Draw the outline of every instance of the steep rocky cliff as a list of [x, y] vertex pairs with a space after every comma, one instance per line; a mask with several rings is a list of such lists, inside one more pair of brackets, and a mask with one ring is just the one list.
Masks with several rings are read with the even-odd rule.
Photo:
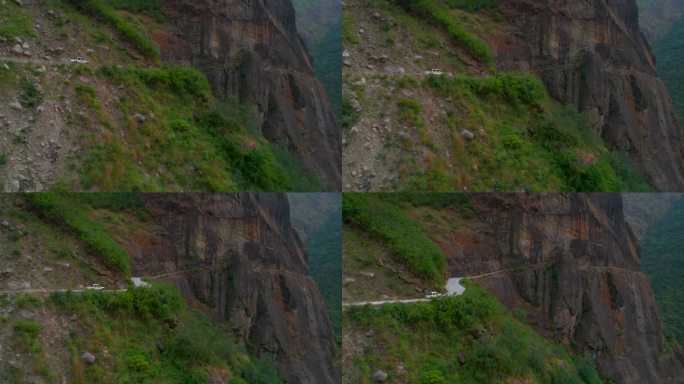
[[656, 76], [655, 59], [648, 44], [639, 29], [637, 4], [634, 0], [554, 1], [541, 0], [500, 1], [500, 6], [505, 18], [515, 25], [514, 31], [507, 30], [492, 37], [490, 42], [496, 52], [499, 69], [529, 71], [539, 75], [546, 85], [552, 97], [561, 101], [571, 103], [587, 113], [609, 149], [628, 151], [640, 175], [658, 189], [671, 191], [682, 190], [684, 186], [682, 163], [684, 152], [682, 137], [667, 89]]
[[289, 205], [285, 195], [269, 194], [231, 194], [227, 195], [144, 195], [145, 204], [155, 223], [155, 229], [141, 232], [123, 243], [132, 258], [133, 275], [156, 275], [169, 274], [165, 278], [173, 281], [187, 300], [205, 303], [211, 307], [217, 318], [226, 321], [238, 339], [251, 345], [257, 354], [272, 356], [279, 369], [279, 374], [287, 383], [339, 383], [339, 366], [336, 361], [333, 334], [321, 295], [313, 279], [307, 275], [307, 258], [301, 242], [290, 223]]
[[306, 169], [319, 177], [329, 188], [340, 189], [341, 153], [339, 133], [324, 87], [315, 79], [311, 59], [296, 29], [295, 11], [290, 1], [262, 0], [236, 1], [199, 1], [176, 0], [162, 2], [162, 10], [174, 28], [157, 34], [155, 39], [161, 50], [162, 58], [167, 62], [192, 65], [201, 69], [208, 77], [216, 92], [222, 95], [234, 95], [257, 107], [261, 129], [267, 139], [285, 146], [295, 152]]
[[618, 194], [579, 195], [575, 194], [529, 195], [521, 194], [499, 195], [472, 195], [473, 208], [483, 224], [476, 235], [456, 234], [450, 250], [442, 246], [449, 259], [451, 274], [458, 276], [471, 276], [486, 272], [501, 271], [477, 280], [509, 307], [525, 308], [530, 323], [549, 338], [574, 347], [577, 353], [590, 355], [595, 358], [601, 375], [618, 383], [671, 383], [682, 376], [681, 352], [667, 352], [658, 310], [647, 278], [641, 272], [636, 238], [624, 220], [622, 200]]

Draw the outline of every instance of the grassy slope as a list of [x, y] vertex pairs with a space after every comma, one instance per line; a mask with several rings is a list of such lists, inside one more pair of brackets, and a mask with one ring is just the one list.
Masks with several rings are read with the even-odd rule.
[[[419, 384], [474, 383], [602, 383], [591, 359], [570, 357], [564, 349], [545, 340], [520, 320], [525, 315], [517, 316], [509, 312], [492, 296], [483, 289], [473, 284], [466, 284], [467, 288], [463, 296], [434, 300], [428, 303], [408, 304], [391, 304], [380, 307], [357, 307], [345, 312], [345, 329], [355, 336], [362, 334], [370, 335], [367, 344], [363, 346], [364, 353], [352, 356], [353, 365], [358, 367], [357, 373], [346, 373], [345, 382], [372, 383], [372, 374], [378, 369], [386, 371], [391, 382]], [[459, 354], [463, 359], [463, 363], [459, 363]]]
[[[27, 364], [16, 366], [0, 363], [0, 382], [19, 383], [25, 378], [36, 374], [48, 383], [56, 382], [57, 373], [67, 374], [71, 383], [206, 383], [213, 377], [228, 381], [230, 384], [280, 383], [272, 362], [250, 358], [246, 347], [234, 342], [229, 330], [223, 329], [209, 321], [200, 311], [187, 308], [176, 289], [170, 286], [156, 285], [150, 289], [136, 289], [125, 292], [89, 292], [84, 294], [55, 294], [46, 301], [30, 295], [16, 297], [0, 296], [0, 325], [13, 328], [11, 351], [30, 357]], [[16, 273], [30, 273], [34, 284], [47, 287], [74, 287], [105, 279], [114, 287], [117, 283], [113, 279], [126, 281], [126, 268], [110, 261], [122, 251], [113, 239], [122, 233], [144, 227], [147, 214], [137, 194], [62, 194], [8, 195], [0, 203], [0, 213], [14, 225], [21, 225], [21, 230], [7, 235], [9, 241], [0, 248], [0, 258], [14, 262], [17, 258], [25, 258], [15, 265]], [[67, 262], [73, 266], [64, 271], [54, 272], [48, 278], [38, 277], [39, 271], [24, 271], [21, 265], [39, 259], [43, 266], [51, 265], [54, 268]], [[85, 366], [80, 357], [86, 350], [97, 356], [96, 364]], [[37, 314], [29, 321], [21, 320], [23, 308]], [[50, 280], [56, 272], [60, 274], [57, 280]], [[86, 257], [77, 254], [87, 249]]]
[[660, 309], [667, 336], [673, 338], [680, 344], [684, 344], [684, 327], [681, 320], [684, 315], [684, 298], [682, 294], [684, 287], [684, 240], [681, 235], [684, 231], [684, 199], [680, 199], [671, 205], [667, 213], [659, 220], [649, 226], [641, 243], [641, 263], [643, 271], [648, 275], [652, 288]]
[[343, 211], [345, 223], [354, 225], [385, 243], [403, 263], [405, 263], [414, 274], [432, 282], [435, 287], [440, 287], [445, 281], [446, 258], [433, 243], [429, 241], [419, 224], [408, 218], [402, 210], [392, 199], [392, 195], [356, 194], [344, 194], [343, 199]]
[[[530, 76], [513, 73], [483, 76], [467, 75], [477, 66], [488, 67], [492, 57], [480, 36], [486, 36], [488, 29], [503, 28], [495, 2], [431, 0], [373, 0], [372, 7], [395, 19], [381, 27], [388, 47], [396, 44], [397, 26], [407, 29], [417, 48], [412, 54], [430, 57], [429, 52], [439, 51], [440, 68], [460, 74], [456, 79], [443, 78], [426, 80], [410, 75], [397, 79], [379, 78], [390, 92], [382, 96], [395, 112], [399, 122], [408, 127], [408, 135], [390, 135], [385, 142], [389, 152], [418, 153], [418, 156], [386, 156], [396, 163], [391, 166], [400, 170], [395, 188], [410, 190], [467, 190], [596, 191], [644, 191], [650, 189], [634, 171], [626, 154], [608, 152], [584, 115], [576, 112], [573, 108], [560, 105], [549, 98], [538, 80]], [[469, 60], [444, 48], [444, 41], [428, 33], [425, 23], [451, 37], [451, 42], [469, 55]], [[349, 46], [360, 45], [361, 39], [351, 17], [347, 15], [344, 20], [344, 42]], [[360, 117], [348, 104], [343, 104], [343, 128], [350, 129]], [[365, 93], [364, 87], [353, 85], [357, 78], [348, 73], [349, 86], [358, 96], [361, 103], [373, 103]], [[474, 133], [476, 139], [469, 143], [460, 135], [466, 129]], [[531, 97], [523, 99], [519, 97], [521, 89]], [[398, 96], [405, 92], [421, 96]], [[439, 112], [435, 123], [435, 108]]]

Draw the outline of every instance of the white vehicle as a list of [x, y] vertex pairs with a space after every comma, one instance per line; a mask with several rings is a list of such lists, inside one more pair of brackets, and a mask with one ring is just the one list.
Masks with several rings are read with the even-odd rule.
[[89, 62], [89, 61], [81, 57], [75, 57], [77, 58], [70, 59], [70, 63], [75, 64], [88, 64]]
[[435, 291], [430, 291], [425, 297], [428, 299], [437, 298], [442, 296], [441, 294]]
[[426, 75], [440, 76], [444, 74], [441, 70], [437, 69], [432, 69], [427, 71], [426, 70]]
[[98, 284], [94, 284], [86, 288], [86, 290], [95, 290], [100, 291], [98, 290], [103, 290], [106, 288]]
[[144, 288], [152, 286], [147, 282], [143, 281], [142, 278], [138, 277], [132, 277], [131, 280], [134, 286], [135, 287], [139, 287]]

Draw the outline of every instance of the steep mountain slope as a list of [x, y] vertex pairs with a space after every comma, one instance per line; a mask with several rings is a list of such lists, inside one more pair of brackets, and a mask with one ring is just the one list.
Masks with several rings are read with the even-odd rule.
[[[652, 55], [638, 28], [634, 2], [606, 3], [601, 0], [581, 5], [575, 2], [458, 2], [435, 0], [379, 0], [345, 3], [345, 104], [343, 113], [345, 174], [345, 186], [357, 190], [386, 190], [393, 188], [417, 190], [463, 190], [608, 191], [678, 190], [684, 186], [681, 169], [683, 141], [664, 85], [656, 78]], [[614, 44], [618, 50], [603, 49]]]
[[[673, 382], [682, 375], [681, 356], [671, 356], [665, 347], [660, 319], [647, 277], [639, 272], [638, 248], [634, 236], [624, 221], [621, 196], [608, 194], [598, 195], [505, 196], [474, 196], [473, 204], [493, 235], [488, 236], [495, 244], [494, 252], [483, 253], [481, 257], [499, 260], [501, 268], [520, 267], [521, 271], [483, 279], [482, 283], [509, 306], [529, 306], [528, 316], [536, 320], [538, 328], [552, 339], [567, 343], [572, 341], [580, 353], [586, 353], [595, 356], [601, 376], [623, 383], [660, 382]], [[464, 265], [470, 261], [465, 257], [452, 260], [452, 265]], [[476, 254], [483, 251], [475, 249]]]
[[[132, 300], [126, 297], [92, 296], [78, 294], [53, 299], [78, 313], [55, 316], [51, 307], [32, 312], [31, 316], [52, 332], [39, 340], [44, 351], [49, 346], [54, 352], [47, 366], [61, 377], [84, 377], [93, 382], [108, 382], [107, 375], [98, 376], [98, 372], [107, 371], [114, 375], [137, 370], [139, 361], [120, 365], [126, 349], [139, 351], [156, 368], [152, 371], [168, 374], [164, 354], [176, 344], [162, 332], [168, 326], [183, 333], [177, 341], [188, 345], [178, 364], [186, 362], [192, 367], [205, 369], [207, 376], [195, 376], [181, 382], [224, 382], [239, 373], [249, 383], [272, 383], [271, 370], [286, 383], [339, 383], [339, 372], [332, 329], [318, 288], [307, 272], [306, 254], [289, 220], [289, 206], [284, 195], [267, 194], [195, 195], [58, 195], [8, 196], [3, 216], [11, 228], [3, 227], [3, 237], [19, 228], [22, 232], [12, 244], [3, 254], [3, 290], [15, 291], [29, 288], [53, 290], [78, 288], [96, 281], [111, 289], [126, 287], [129, 274], [172, 283], [188, 305], [212, 319], [215, 325], [181, 312], [179, 316], [189, 328], [173, 326], [173, 313], [169, 321], [160, 315], [147, 328], [134, 322], [136, 313], [127, 314], [117, 300]], [[2, 311], [13, 319], [25, 317], [21, 305], [13, 295], [3, 296]], [[96, 348], [96, 364], [77, 367], [69, 363], [88, 348]], [[247, 354], [275, 363], [275, 369], [257, 365], [248, 374], [243, 355]], [[64, 333], [70, 323], [93, 331], [92, 335], [80, 332], [74, 345]], [[232, 347], [219, 344], [224, 336], [245, 347]], [[89, 305], [95, 305], [97, 318], [83, 315]], [[142, 300], [165, 303], [165, 295], [145, 299], [143, 290]], [[120, 314], [125, 320], [123, 329], [112, 325]], [[13, 334], [9, 330], [1, 335], [9, 341]], [[22, 360], [17, 366], [21, 371], [29, 364]], [[148, 334], [136, 338], [131, 329]], [[109, 337], [101, 337], [110, 328]], [[212, 357], [204, 361], [205, 352]]]
[[[336, 189], [339, 185], [339, 149], [336, 124], [325, 91], [314, 77], [310, 59], [294, 27], [294, 10], [289, 2], [278, 5], [256, 1], [234, 9], [201, 3], [143, 1], [134, 3], [104, 0], [53, 0], [46, 2], [7, 2], [0, 6], [3, 27], [0, 31], [1, 64], [0, 114], [7, 129], [1, 142], [3, 188], [8, 191], [44, 190], [55, 183], [66, 184], [72, 189], [123, 190], [277, 190]], [[68, 59], [84, 56], [90, 63], [73, 64]], [[197, 32], [185, 30], [199, 24]], [[165, 67], [176, 63], [186, 67]]]
[[190, 64], [203, 70], [219, 94], [236, 95], [256, 107], [262, 132], [269, 141], [277, 142], [292, 150], [302, 162], [305, 168], [317, 176], [332, 189], [340, 190], [340, 144], [334, 116], [324, 89], [315, 78], [310, 56], [297, 32], [294, 8], [290, 1], [280, 2], [253, 0], [241, 5], [217, 4], [207, 1], [181, 1], [163, 2], [161, 6], [164, 13], [176, 30], [156, 34], [155, 39], [160, 46], [162, 58], [167, 62]]
[[[500, 68], [536, 71], [545, 83], [551, 96], [558, 100], [571, 103], [587, 113], [609, 149], [628, 151], [638, 172], [652, 185], [661, 190], [676, 191], [683, 189], [682, 162], [684, 150], [682, 136], [666, 87], [656, 76], [654, 56], [639, 29], [637, 5], [633, 0], [616, 1], [595, 1], [588, 5], [566, 2], [549, 7], [546, 1], [502, 2], [502, 11], [507, 20], [512, 20], [521, 36], [503, 35], [496, 36], [500, 42], [495, 45]], [[596, 34], [583, 33], [592, 30], [600, 31]]]
[[[658, 309], [647, 276], [641, 273], [636, 239], [625, 221], [621, 196], [617, 194], [515, 194], [429, 195], [410, 194], [406, 195], [381, 195], [372, 198], [394, 206], [422, 236], [415, 251], [425, 256], [411, 259], [411, 249], [403, 246], [392, 234], [405, 237], [409, 223], [394, 225], [377, 221], [360, 221], [354, 210], [358, 202], [345, 203], [345, 222], [360, 228], [371, 236], [372, 243], [365, 257], [352, 248], [358, 237], [345, 238], [345, 301], [421, 298], [423, 289], [435, 289], [420, 280], [426, 277], [421, 262], [432, 258], [432, 251], [422, 245], [426, 236], [445, 262], [442, 278], [461, 277], [484, 287], [508, 308], [545, 338], [562, 345], [571, 353], [595, 361], [601, 378], [621, 383], [678, 383], [682, 375], [684, 356], [676, 343], [666, 343]], [[378, 297], [377, 289], [368, 293], [353, 288], [373, 281], [383, 286], [385, 298]], [[455, 352], [433, 351], [432, 355], [442, 355], [441, 364], [456, 364]], [[374, 342], [354, 333], [361, 338], [350, 340], [353, 346]], [[394, 272], [383, 274], [374, 265], [373, 258], [381, 258], [380, 269], [386, 268]], [[393, 311], [381, 311], [375, 314], [389, 322]], [[354, 277], [354, 283], [346, 284], [349, 275]], [[349, 352], [345, 344], [345, 365]], [[500, 355], [497, 361], [510, 361]], [[363, 195], [356, 195], [356, 199], [363, 200]], [[347, 220], [347, 212], [351, 212], [351, 219]]]

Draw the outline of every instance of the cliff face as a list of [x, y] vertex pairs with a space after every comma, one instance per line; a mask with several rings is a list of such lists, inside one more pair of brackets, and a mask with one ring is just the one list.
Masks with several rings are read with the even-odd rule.
[[164, 279], [174, 281], [188, 301], [197, 300], [211, 307], [217, 318], [226, 321], [238, 339], [252, 345], [257, 353], [272, 355], [279, 369], [279, 374], [287, 383], [339, 383], [339, 365], [336, 361], [333, 334], [325, 306], [317, 286], [311, 277], [307, 275], [307, 258], [301, 242], [290, 223], [289, 205], [285, 195], [273, 194], [230, 194], [226, 195], [143, 195], [146, 205], [157, 225], [154, 230], [141, 232], [124, 244], [133, 260], [133, 275], [166, 275]]
[[286, 146], [298, 156], [304, 168], [320, 178], [327, 187], [337, 190], [341, 189], [341, 150], [339, 132], [324, 88], [315, 78], [310, 57], [295, 27], [295, 12], [290, 0], [269, 0], [227, 1], [205, 0], [199, 1], [176, 0], [162, 2], [163, 11], [174, 29], [155, 36], [165, 62], [192, 65], [204, 71], [219, 95], [234, 95], [256, 107], [262, 132], [268, 140]]
[[477, 280], [508, 306], [524, 308], [532, 325], [549, 338], [563, 343], [575, 345], [576, 353], [591, 354], [596, 360], [601, 375], [620, 383], [670, 383], [682, 374], [681, 358], [666, 354], [660, 318], [648, 280], [639, 270], [640, 264], [636, 239], [624, 220], [621, 196], [616, 194], [581, 195], [577, 194], [526, 195], [520, 194], [500, 195], [473, 195], [473, 206], [484, 225], [476, 236], [455, 235], [455, 243], [460, 250], [450, 255], [450, 269], [457, 276], [471, 276], [486, 272], [503, 271]]
[[597, 0], [575, 1], [537, 0], [514, 0], [499, 2], [505, 18], [513, 23], [516, 31], [508, 31], [492, 38], [497, 57], [497, 64], [501, 69], [531, 71], [538, 74], [549, 90], [552, 97], [560, 101], [574, 104], [587, 113], [610, 150], [628, 150], [639, 173], [652, 185], [661, 190], [678, 191], [684, 189], [684, 174], [682, 167], [684, 152], [681, 133], [668, 91], [656, 74], [654, 57], [648, 44], [639, 29], [636, 0]]

